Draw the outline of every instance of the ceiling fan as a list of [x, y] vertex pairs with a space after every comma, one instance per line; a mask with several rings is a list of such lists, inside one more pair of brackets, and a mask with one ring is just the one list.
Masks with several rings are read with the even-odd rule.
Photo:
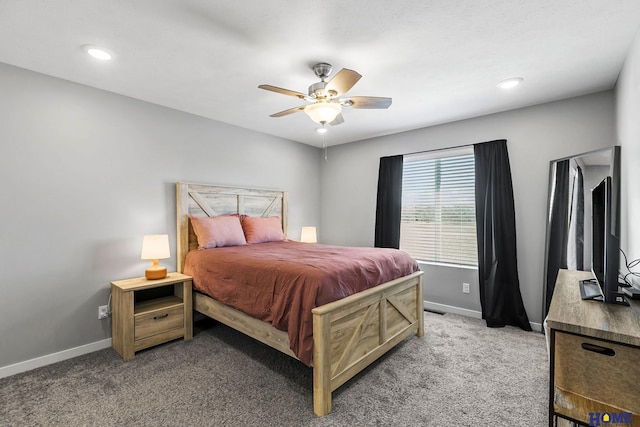
[[309, 86], [307, 95], [302, 93], [270, 85], [258, 85], [259, 88], [299, 98], [310, 103], [305, 105], [289, 109], [270, 115], [270, 117], [280, 117], [295, 113], [302, 110], [315, 122], [323, 125], [327, 124], [336, 125], [343, 123], [344, 119], [341, 113], [343, 107], [348, 107], [362, 109], [387, 109], [392, 103], [392, 98], [360, 96], [344, 96], [357, 82], [362, 76], [355, 71], [343, 67], [330, 81], [325, 81], [332, 71], [332, 65], [327, 63], [318, 63], [310, 67], [321, 81]]

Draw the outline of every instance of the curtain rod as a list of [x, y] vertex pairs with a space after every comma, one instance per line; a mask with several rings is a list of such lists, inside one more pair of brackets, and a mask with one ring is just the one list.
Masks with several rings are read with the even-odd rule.
[[465, 145], [460, 145], [456, 146], [439, 148], [430, 150], [425, 150], [400, 154], [404, 156], [425, 153], [432, 152], [448, 150], [462, 148], [471, 147], [476, 144], [463, 144]]
[[503, 139], [492, 140], [476, 143], [459, 145], [457, 146], [438, 148], [439, 149], [426, 150], [414, 152], [402, 154], [403, 156], [408, 155], [425, 153], [432, 152], [447, 150], [462, 148], [471, 147], [472, 147], [479, 144], [489, 143], [487, 142], [507, 141], [506, 139], [502, 138]]

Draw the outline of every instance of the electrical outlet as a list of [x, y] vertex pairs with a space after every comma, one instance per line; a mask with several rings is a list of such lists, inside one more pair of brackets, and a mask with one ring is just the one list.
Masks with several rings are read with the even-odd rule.
[[463, 285], [462, 289], [463, 293], [467, 293], [466, 294], [470, 293], [470, 284], [468, 283], [464, 283], [461, 285]]
[[108, 313], [108, 306], [106, 305], [102, 305], [104, 306], [99, 306], [98, 311], [98, 319], [104, 319], [108, 318], [109, 314]]

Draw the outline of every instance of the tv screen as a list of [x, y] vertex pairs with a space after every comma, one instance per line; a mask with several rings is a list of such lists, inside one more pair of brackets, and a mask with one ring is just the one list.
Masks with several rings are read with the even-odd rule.
[[592, 249], [591, 253], [592, 267], [592, 272], [596, 280], [600, 286], [604, 295], [605, 291], [606, 255], [606, 235], [610, 233], [610, 227], [607, 220], [609, 215], [607, 213], [607, 186], [610, 192], [610, 177], [607, 177], [592, 189]]
[[599, 183], [592, 191], [592, 271], [595, 278], [602, 290], [604, 297], [604, 302], [610, 303], [627, 304], [625, 300], [618, 291], [619, 259], [619, 238], [617, 232], [617, 219], [613, 213], [618, 211], [616, 204], [618, 200], [614, 195], [611, 176], [607, 176], [604, 180]]

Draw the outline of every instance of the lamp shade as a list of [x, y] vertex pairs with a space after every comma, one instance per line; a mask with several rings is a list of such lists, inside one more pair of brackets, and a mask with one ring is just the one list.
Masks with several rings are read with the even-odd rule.
[[341, 107], [338, 103], [321, 101], [307, 106], [304, 109], [304, 111], [314, 122], [322, 124], [323, 123], [329, 123], [333, 121], [341, 111]]
[[150, 280], [156, 280], [165, 278], [167, 275], [167, 268], [159, 265], [159, 259], [170, 258], [170, 251], [168, 235], [144, 235], [141, 254], [141, 259], [147, 260], [151, 260], [151, 266], [145, 270], [145, 277]]
[[301, 236], [301, 242], [310, 243], [317, 243], [317, 236], [316, 227], [312, 227], [310, 226], [308, 227], [302, 227]]
[[145, 235], [143, 238], [142, 250], [141, 255], [141, 259], [147, 260], [162, 259], [170, 258], [170, 251], [168, 235], [164, 234], [162, 235]]

